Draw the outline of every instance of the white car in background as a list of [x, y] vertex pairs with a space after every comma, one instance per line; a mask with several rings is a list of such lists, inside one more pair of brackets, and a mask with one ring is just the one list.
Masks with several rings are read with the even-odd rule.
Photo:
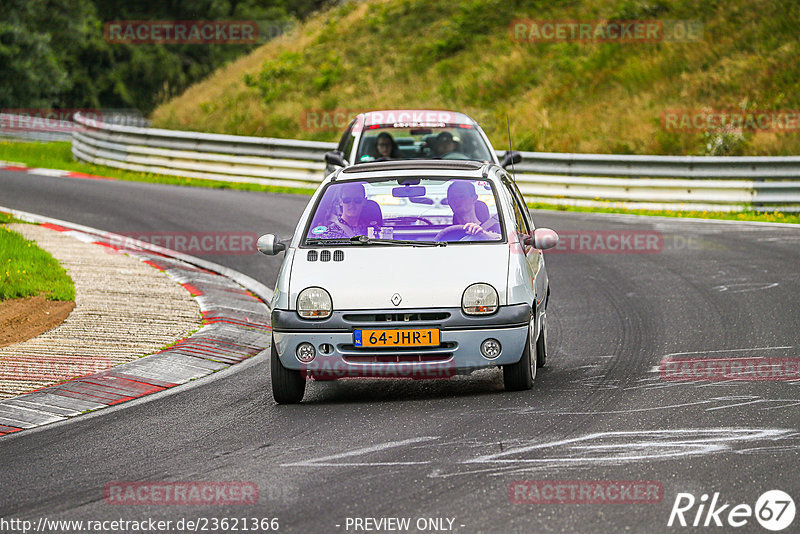
[[[439, 110], [382, 110], [359, 114], [348, 124], [336, 149], [325, 154], [326, 175], [339, 168], [361, 163], [390, 159], [445, 159], [468, 160], [497, 164], [504, 167], [521, 161], [521, 153], [509, 151], [499, 160], [488, 138], [476, 121], [464, 113]], [[381, 134], [389, 134], [394, 142], [394, 153], [383, 157], [377, 149], [376, 142]], [[454, 143], [447, 153], [439, 153], [437, 143], [444, 138], [448, 138]]]

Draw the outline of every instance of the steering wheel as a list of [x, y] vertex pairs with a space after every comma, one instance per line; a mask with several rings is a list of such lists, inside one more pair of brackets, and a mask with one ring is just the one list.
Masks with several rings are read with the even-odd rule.
[[440, 156], [440, 159], [444, 159], [449, 160], [449, 159], [456, 160], [467, 160], [472, 159], [467, 155], [458, 151], [454, 151]]
[[456, 225], [452, 225], [448, 227], [443, 229], [435, 236], [434, 241], [457, 241], [463, 240], [467, 237], [471, 237], [466, 232], [463, 224], [458, 224]]
[[[464, 228], [464, 225], [459, 224], [455, 225], [452, 225], [440, 231], [435, 237], [435, 241], [446, 241], [450, 240], [465, 241], [469, 241], [476, 240], [479, 234], [468, 234]], [[496, 215], [483, 222], [480, 226], [484, 232], [493, 232], [495, 226], [499, 226], [499, 221]], [[461, 236], [456, 238], [443, 239], [444, 236], [447, 236], [452, 233]]]

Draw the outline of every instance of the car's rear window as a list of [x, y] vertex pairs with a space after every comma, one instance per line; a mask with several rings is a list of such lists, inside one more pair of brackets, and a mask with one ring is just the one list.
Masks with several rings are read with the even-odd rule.
[[332, 182], [324, 190], [309, 221], [304, 241], [304, 245], [321, 245], [346, 242], [358, 236], [381, 240], [406, 240], [414, 242], [444, 242], [501, 241], [505, 239], [498, 208], [496, 193], [491, 182], [473, 179], [453, 178], [421, 178], [403, 177], [383, 180]]
[[436, 126], [414, 127], [402, 127], [402, 123], [373, 125], [366, 129], [361, 137], [355, 162], [374, 161], [384, 159], [455, 159], [491, 162], [492, 158], [488, 147], [480, 133], [470, 124], [449, 124], [441, 123]]

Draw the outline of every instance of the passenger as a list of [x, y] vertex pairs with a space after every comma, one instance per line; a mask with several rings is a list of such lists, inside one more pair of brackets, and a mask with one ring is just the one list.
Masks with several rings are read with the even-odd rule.
[[397, 144], [391, 135], [386, 132], [382, 132], [376, 137], [375, 152], [372, 156], [376, 159], [402, 159], [402, 155]]
[[347, 183], [334, 186], [336, 190], [337, 200], [335, 204], [338, 208], [339, 215], [329, 223], [325, 232], [317, 237], [325, 239], [349, 238], [360, 235], [367, 235], [367, 227], [361, 219], [361, 213], [367, 201], [363, 183]]
[[[466, 180], [456, 180], [448, 187], [447, 194], [448, 204], [453, 212], [453, 225], [463, 225], [464, 232], [471, 236], [479, 236], [485, 240], [492, 240], [500, 237], [500, 233], [491, 230], [499, 230], [499, 223], [496, 218], [490, 218], [491, 222], [484, 222], [483, 227], [476, 211], [476, 203], [478, 199], [473, 183]], [[483, 228], [488, 224], [488, 228]]]
[[444, 131], [437, 135], [434, 145], [435, 153], [437, 158], [447, 158], [448, 155], [453, 154], [458, 154], [460, 140], [458, 137], [454, 137], [450, 132]]

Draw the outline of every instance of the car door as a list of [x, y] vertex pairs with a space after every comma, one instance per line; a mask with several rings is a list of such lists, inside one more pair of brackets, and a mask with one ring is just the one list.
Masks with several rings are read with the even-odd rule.
[[512, 244], [512, 262], [514, 257], [518, 258], [525, 273], [526, 280], [529, 285], [533, 303], [537, 308], [545, 303], [547, 288], [547, 276], [544, 267], [542, 252], [524, 243], [525, 238], [533, 235], [534, 227], [528, 208], [517, 186], [505, 173], [502, 177], [502, 182], [512, 204], [515, 218], [514, 222], [519, 243]]
[[[532, 266], [535, 277], [535, 289], [538, 303], [546, 305], [548, 296], [549, 282], [542, 250], [531, 249], [536, 252], [535, 257], [530, 258], [535, 262]], [[535, 225], [533, 219], [522, 194], [515, 181], [511, 180], [511, 185], [523, 209], [523, 214], [529, 223], [531, 237], [535, 229]]]

